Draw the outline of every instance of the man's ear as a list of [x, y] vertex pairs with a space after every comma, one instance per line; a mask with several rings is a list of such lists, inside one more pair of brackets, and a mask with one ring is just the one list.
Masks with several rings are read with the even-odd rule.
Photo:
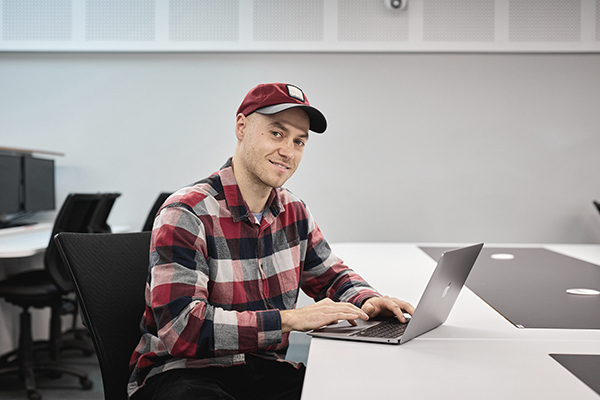
[[239, 141], [243, 140], [243, 138], [245, 134], [249, 124], [248, 118], [243, 114], [241, 113], [236, 116], [235, 132], [237, 140]]

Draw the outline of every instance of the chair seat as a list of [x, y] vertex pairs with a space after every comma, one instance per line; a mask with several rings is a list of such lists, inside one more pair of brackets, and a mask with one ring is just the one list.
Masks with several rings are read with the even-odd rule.
[[46, 307], [51, 303], [58, 303], [62, 302], [62, 294], [53, 282], [49, 274], [46, 270], [32, 270], [14, 275], [0, 282], [0, 297], [13, 304], [20, 306], [41, 308]]

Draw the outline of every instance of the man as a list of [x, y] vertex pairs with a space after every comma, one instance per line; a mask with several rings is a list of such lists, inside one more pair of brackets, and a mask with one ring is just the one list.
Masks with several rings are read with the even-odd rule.
[[[151, 266], [146, 292], [146, 309], [142, 323], [142, 338], [132, 357], [133, 374], [128, 388], [131, 399], [296, 399], [300, 397], [305, 368], [302, 364], [284, 361], [291, 330], [307, 331], [343, 320], [367, 319], [380, 314], [395, 315], [404, 322], [404, 310], [412, 315], [413, 307], [408, 303], [381, 295], [333, 254], [305, 204], [282, 186], [296, 171], [309, 138], [309, 130], [323, 134], [327, 125], [324, 115], [311, 105], [301, 89], [292, 85], [276, 83], [259, 85], [249, 92], [238, 109], [235, 126], [237, 145], [233, 157], [215, 174], [175, 193], [163, 205], [154, 223], [150, 253]], [[295, 310], [300, 288], [318, 302]]]

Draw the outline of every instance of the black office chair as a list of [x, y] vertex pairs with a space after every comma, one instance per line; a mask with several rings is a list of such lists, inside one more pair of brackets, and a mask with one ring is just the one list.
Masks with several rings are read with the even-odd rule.
[[113, 234], [89, 234], [61, 233], [55, 238], [73, 282], [83, 316], [90, 332], [99, 361], [104, 389], [105, 399], [118, 400], [127, 400], [127, 386], [130, 375], [128, 364], [131, 356], [141, 337], [139, 325], [144, 311], [144, 295], [148, 272], [149, 260], [150, 232], [136, 232]]
[[600, 202], [596, 201], [593, 201], [594, 204], [598, 211], [599, 213], [600, 211]]
[[162, 205], [166, 200], [172, 193], [168, 192], [163, 192], [159, 194], [159, 195], [151, 209], [143, 226], [142, 231], [151, 231], [153, 226], [154, 220], [158, 211]]
[[122, 193], [103, 193], [101, 202], [96, 209], [92, 217], [88, 231], [91, 233], [111, 233], [111, 227], [108, 225], [107, 220], [110, 213], [116, 200]]
[[[18, 373], [24, 381], [29, 400], [37, 400], [41, 398], [35, 383], [35, 372], [48, 372], [54, 375], [59, 375], [64, 373], [77, 376], [84, 389], [89, 389], [93, 386], [86, 373], [61, 365], [58, 361], [61, 342], [61, 315], [66, 295], [73, 290], [68, 273], [65, 269], [55, 243], [51, 238], [44, 257], [44, 269], [28, 271], [14, 275], [0, 282], [0, 297], [21, 308], [19, 345], [18, 349], [3, 356], [0, 360], [0, 375]], [[87, 232], [93, 214], [102, 198], [102, 194], [69, 194], [62, 206], [55, 220], [52, 237], [60, 232]], [[32, 338], [30, 308], [44, 308], [51, 307], [50, 340], [35, 348], [41, 347], [49, 351], [51, 360], [39, 361], [34, 356], [34, 344]]]
[[[60, 343], [60, 350], [81, 349], [85, 355], [89, 355], [93, 354], [93, 347], [89, 341], [87, 329], [78, 327], [79, 315], [78, 304], [74, 295], [65, 298], [62, 309], [62, 315], [71, 315], [72, 325], [68, 331], [62, 333], [62, 339]], [[122, 193], [102, 193], [100, 201], [93, 212], [88, 226], [87, 231], [79, 230], [74, 232], [103, 233], [111, 233], [112, 229], [107, 222], [108, 218], [116, 200]]]

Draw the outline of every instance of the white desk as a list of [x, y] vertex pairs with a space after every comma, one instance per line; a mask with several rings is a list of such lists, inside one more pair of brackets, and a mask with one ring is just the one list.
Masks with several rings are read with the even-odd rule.
[[548, 353], [600, 353], [600, 341], [585, 342], [579, 341], [497, 340], [479, 340], [417, 339], [399, 346], [354, 343], [312, 338], [302, 399], [460, 399], [545, 399], [598, 399], [598, 395], [550, 357]]
[[44, 252], [48, 245], [52, 231], [53, 223], [40, 223], [38, 224], [13, 228], [8, 228], [0, 230], [0, 258], [24, 258], [39, 254]]
[[[600, 330], [518, 329], [485, 303], [467, 288], [464, 287], [450, 316], [444, 325], [403, 345], [385, 345], [312, 338], [302, 400], [334, 398], [363, 399], [367, 398], [456, 399], [553, 399], [558, 398], [599, 399], [597, 394], [548, 355], [552, 353], [600, 354]], [[332, 245], [333, 251], [381, 292], [407, 300], [416, 305], [436, 263], [414, 244], [367, 244], [353, 243]], [[600, 265], [600, 245], [552, 245], [545, 248]]]
[[[44, 253], [49, 243], [53, 227], [53, 223], [40, 223], [21, 227], [0, 229], [0, 259], [8, 259], [12, 258], [21, 259]], [[128, 227], [124, 226], [117, 226], [112, 229], [113, 232], [124, 232], [128, 231]]]

